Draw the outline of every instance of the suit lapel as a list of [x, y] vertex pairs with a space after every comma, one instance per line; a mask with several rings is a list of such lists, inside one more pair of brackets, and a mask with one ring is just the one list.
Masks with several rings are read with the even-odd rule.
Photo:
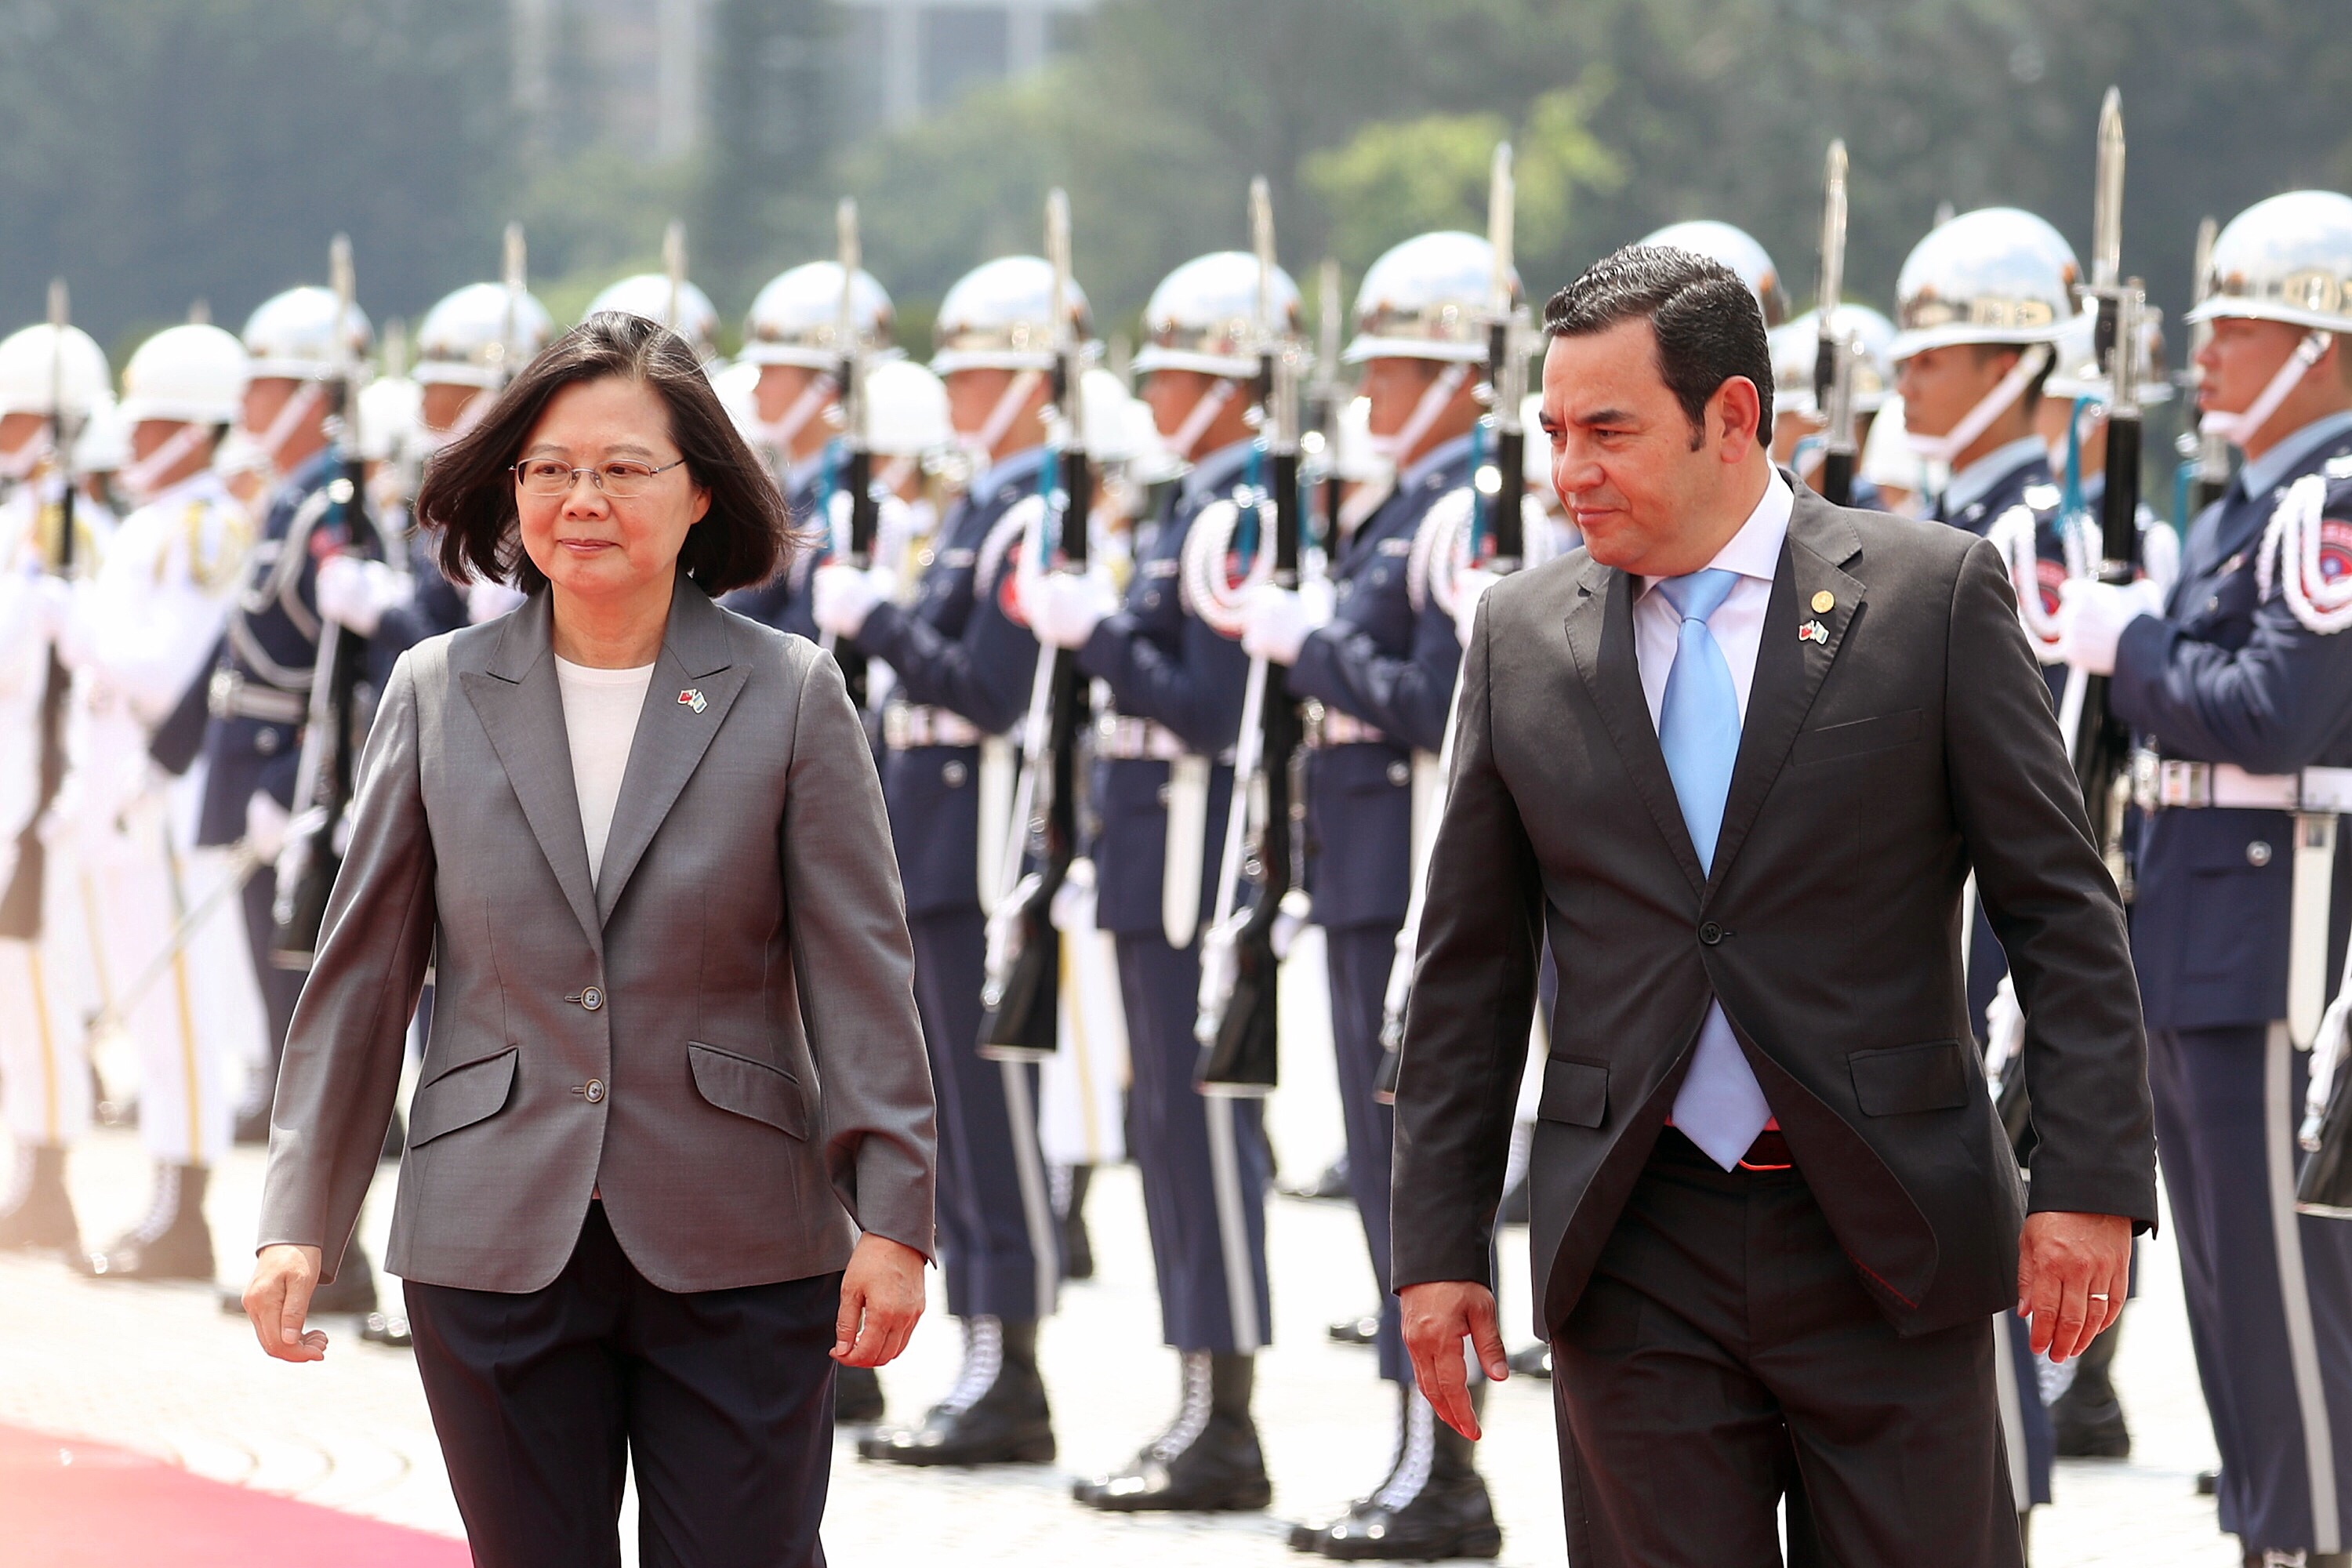
[[1695, 893], [1702, 891], [1706, 880], [1668, 773], [1641, 681], [1633, 626], [1632, 580], [1625, 573], [1588, 561], [1565, 625], [1573, 660], [1627, 771]]
[[601, 945], [601, 931], [588, 866], [559, 683], [550, 646], [550, 592], [543, 588], [507, 620], [487, 669], [461, 671], [461, 684], [486, 731], [543, 854], [585, 932]]
[[[1768, 605], [1738, 752], [1708, 886], [1717, 886], [1731, 865], [1780, 771], [1864, 596], [1864, 585], [1841, 569], [1860, 552], [1860, 540], [1833, 507], [1800, 486]], [[1819, 624], [1827, 640], [1800, 637], [1800, 629]], [[1830, 595], [1831, 608], [1815, 610], [1822, 594]]]
[[748, 668], [733, 660], [724, 613], [681, 573], [677, 579], [664, 644], [635, 734], [595, 888], [595, 909], [599, 925], [609, 918], [656, 833], [703, 758], [746, 679]]

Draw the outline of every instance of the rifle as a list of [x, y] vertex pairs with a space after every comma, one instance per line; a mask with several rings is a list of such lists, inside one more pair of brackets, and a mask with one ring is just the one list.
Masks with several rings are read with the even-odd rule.
[[[979, 1048], [982, 1057], [1010, 1062], [1042, 1059], [1057, 1049], [1061, 967], [1059, 937], [1050, 909], [1075, 856], [1077, 835], [1076, 750], [1087, 685], [1072, 651], [1041, 647], [1013, 820], [1036, 831], [1037, 869], [1019, 879], [999, 901], [992, 921], [1011, 921], [1010, 937], [991, 955]], [[1082, 345], [1073, 321], [1068, 207], [1066, 195], [1058, 188], [1048, 195], [1047, 249], [1054, 274], [1055, 363], [1051, 379], [1054, 413], [1041, 485], [1044, 510], [1035, 543], [1049, 563], [1055, 539], [1069, 571], [1086, 571], [1094, 480], [1084, 419]], [[1008, 856], [1007, 877], [1018, 872], [1021, 857]]]
[[[39, 756], [37, 802], [18, 835], [15, 868], [5, 894], [0, 894], [0, 936], [31, 942], [42, 934], [46, 882], [46, 845], [39, 829], [61, 786], [67, 769], [65, 732], [71, 678], [52, 636], [48, 644], [39, 717]], [[72, 468], [73, 447], [83, 420], [68, 420], [65, 401], [64, 336], [68, 327], [68, 294], [62, 278], [51, 281], [48, 300], [48, 320], [52, 333], [52, 400], [49, 437], [62, 486], [58, 537], [52, 563], [55, 574], [69, 583], [74, 572], [77, 488]], [[27, 479], [37, 541], [41, 497], [38, 478]]]
[[[359, 689], [366, 658], [366, 642], [329, 618], [322, 620], [297, 773], [293, 808], [297, 821], [316, 821], [309, 832], [289, 835], [273, 903], [272, 962], [284, 969], [310, 968], [341, 859], [336, 838], [354, 785], [353, 754], [361, 728]], [[345, 551], [381, 560], [383, 546], [368, 505], [358, 418], [366, 364], [354, 343], [355, 277], [349, 237], [337, 235], [331, 248], [331, 279], [339, 305], [335, 341], [343, 363], [331, 395], [331, 416], [341, 470], [325, 488], [327, 508], [316, 525]]]
[[1814, 380], [1816, 405], [1826, 425], [1821, 493], [1832, 505], [1850, 506], [1858, 448], [1853, 435], [1852, 344], [1837, 327], [1836, 316], [1841, 303], [1847, 235], [1847, 151], [1841, 138], [1829, 143], [1825, 169], [1819, 292], [1817, 298], [1818, 340]]
[[[873, 489], [872, 457], [866, 426], [863, 345], [859, 342], [855, 309], [855, 283], [862, 262], [856, 203], [845, 196], [837, 206], [837, 252], [842, 281], [835, 344], [842, 358], [836, 377], [844, 432], [839, 484], [846, 489], [849, 505], [849, 533], [845, 563], [862, 572], [870, 565], [878, 527], [879, 505]], [[867, 703], [867, 659], [854, 645], [844, 645], [828, 634], [826, 641], [842, 670], [854, 706], [863, 711]], [[831, 518], [828, 502], [825, 521], [829, 530]]]
[[667, 315], [664, 324], [683, 334], [682, 315], [688, 263], [685, 223], [680, 219], [673, 219], [666, 227], [662, 248], [664, 269], [668, 284]]
[[[1194, 1080], [1202, 1094], [1227, 1098], [1263, 1097], [1276, 1086], [1278, 1064], [1276, 928], [1286, 897], [1298, 882], [1291, 824], [1292, 760], [1305, 739], [1302, 713], [1283, 673], [1255, 658], [1249, 668], [1214, 917], [1206, 942], [1195, 1035], [1202, 1047]], [[1273, 530], [1276, 584], [1295, 589], [1298, 581], [1301, 529], [1298, 479], [1299, 354], [1280, 327], [1274, 302], [1275, 237], [1269, 188], [1262, 176], [1250, 189], [1253, 239], [1258, 263], [1259, 400], [1267, 486], [1253, 505], [1260, 526]], [[1250, 907], [1238, 909], [1245, 845], [1252, 837], [1258, 887]]]
[[[2197, 321], [2191, 326], [2188, 363], [2183, 371], [2184, 390], [2190, 395], [2181, 400], [2189, 424], [2178, 439], [2184, 478], [2189, 483], [2188, 504], [2175, 521], [2184, 531], [2194, 518], [2221, 500], [2231, 478], [2228, 439], [2218, 431], [2200, 431], [2194, 390], [2200, 376], [2196, 360], [2213, 332], [2210, 321]], [[2216, 220], [2207, 216], [2199, 226], [2194, 254], [2195, 303], [2201, 305], [2210, 290], [2210, 257], [2217, 235]]]
[[1318, 271], [1318, 350], [1317, 376], [1312, 388], [1312, 421], [1320, 450], [1322, 486], [1323, 546], [1328, 555], [1336, 552], [1338, 527], [1345, 484], [1339, 470], [1339, 445], [1342, 416], [1350, 394], [1341, 378], [1341, 347], [1343, 326], [1340, 268], [1337, 258], [1326, 258]]

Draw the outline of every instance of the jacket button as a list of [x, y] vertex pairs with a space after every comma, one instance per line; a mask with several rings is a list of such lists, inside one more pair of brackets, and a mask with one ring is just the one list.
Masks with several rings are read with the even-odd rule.
[[2266, 867], [2273, 858], [2273, 848], [2265, 840], [2252, 840], [2247, 845], [2245, 854], [2248, 863], [2257, 868]]
[[943, 765], [940, 775], [942, 784], [949, 788], [961, 788], [968, 780], [968, 770], [966, 764], [960, 761], [950, 761]]
[[1699, 938], [1703, 944], [1711, 946], [1719, 944], [1726, 933], [1717, 922], [1708, 921], [1702, 924], [1698, 932]]
[[600, 1009], [604, 1004], [604, 997], [600, 988], [592, 985], [585, 988], [579, 997], [580, 1005], [586, 1010], [593, 1012]]
[[1410, 783], [1412, 770], [1407, 763], [1401, 761], [1392, 761], [1388, 766], [1386, 772], [1387, 782], [1392, 786], [1402, 787]]
[[280, 739], [275, 729], [264, 728], [257, 731], [252, 739], [256, 752], [265, 757], [274, 755], [280, 748]]
[[1170, 784], [1162, 784], [1155, 791], [1157, 805], [1163, 810], [1171, 806], [1172, 799], [1172, 789]]
[[605, 1099], [606, 1089], [601, 1079], [592, 1079], [584, 1085], [583, 1097], [591, 1104], [600, 1103]]

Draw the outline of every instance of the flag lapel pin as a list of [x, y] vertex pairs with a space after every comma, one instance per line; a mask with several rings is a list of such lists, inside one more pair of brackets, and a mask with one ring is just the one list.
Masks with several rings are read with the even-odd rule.
[[688, 688], [678, 693], [677, 703], [688, 708], [697, 714], [703, 713], [709, 705], [706, 698], [698, 689]]
[[1798, 633], [1801, 641], [1820, 644], [1825, 646], [1829, 639], [1829, 634], [1824, 625], [1820, 620], [1811, 620], [1800, 626]]

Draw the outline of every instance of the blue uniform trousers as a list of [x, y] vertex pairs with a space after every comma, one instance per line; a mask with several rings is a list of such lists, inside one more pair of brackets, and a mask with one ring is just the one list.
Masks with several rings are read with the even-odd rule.
[[[1200, 977], [1199, 946], [1174, 949], [1157, 934], [1119, 934], [1115, 938], [1130, 1051], [1129, 1149], [1140, 1170], [1166, 1343], [1181, 1351], [1254, 1351], [1270, 1339], [1270, 1302], [1265, 1227], [1265, 1194], [1273, 1173], [1258, 1100], [1238, 1097], [1213, 1106], [1193, 1086], [1199, 1049], [1193, 1032]], [[1234, 1118], [1248, 1275], [1246, 1282], [1230, 1277], [1215, 1187], [1208, 1117], [1228, 1113]], [[1235, 1295], [1254, 1303], [1255, 1335], [1236, 1333]]]
[[1380, 1295], [1379, 1330], [1375, 1341], [1381, 1377], [1391, 1382], [1411, 1383], [1412, 1371], [1402, 1343], [1399, 1301], [1392, 1292], [1390, 1194], [1394, 1117], [1392, 1108], [1377, 1102], [1373, 1090], [1383, 1052], [1381, 1037], [1386, 986], [1395, 956], [1396, 926], [1374, 924], [1325, 931], [1333, 1041], [1347, 1143], [1349, 1186], [1362, 1223]]
[[2159, 1158], [2179, 1249], [2192, 1342], [2221, 1461], [2218, 1499], [2220, 1525], [2252, 1549], [2339, 1551], [2351, 1540], [2352, 1445], [2352, 1223], [2294, 1214], [2294, 1132], [2304, 1099], [2309, 1057], [2291, 1047], [2281, 1026], [2243, 1026], [2194, 1030], [2150, 1030], [2148, 1045]]
[[277, 1063], [282, 1058], [293, 1012], [303, 985], [305, 972], [283, 968], [271, 961], [276, 924], [273, 909], [278, 880], [273, 867], [264, 864], [248, 878], [241, 890], [242, 909], [257, 984], [265, 1009], [271, 1078], [274, 1082]]
[[[937, 1211], [940, 1258], [951, 1315], [1032, 1321], [1051, 1306], [1039, 1284], [1039, 1257], [1032, 1233], [1052, 1236], [1050, 1215], [1041, 1229], [1024, 1204], [1006, 1098], [1003, 1064], [981, 1058], [977, 1050], [985, 963], [984, 920], [978, 908], [918, 913], [908, 919], [915, 956], [915, 994], [935, 1087], [940, 1142]], [[1035, 1068], [1022, 1067], [1029, 1080], [1031, 1105], [1035, 1104]]]

